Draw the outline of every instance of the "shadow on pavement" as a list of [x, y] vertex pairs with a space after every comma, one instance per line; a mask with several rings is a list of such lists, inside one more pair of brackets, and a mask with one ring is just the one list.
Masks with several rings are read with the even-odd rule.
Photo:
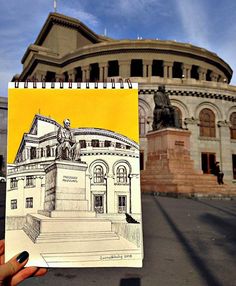
[[221, 284], [213, 274], [202, 258], [200, 257], [191, 245], [182, 232], [181, 232], [172, 219], [168, 214], [164, 208], [163, 208], [158, 199], [158, 197], [153, 197], [153, 199], [156, 203], [166, 220], [169, 225], [174, 233], [175, 233], [176, 237], [179, 241], [189, 256], [193, 264], [195, 265], [196, 269], [201, 276], [207, 283], [207, 285], [222, 286]]
[[214, 228], [215, 232], [216, 230], [219, 235], [220, 233], [220, 237], [216, 237], [215, 241], [214, 243], [219, 246], [223, 247], [227, 253], [233, 257], [235, 257], [236, 253], [236, 247], [235, 243], [236, 239], [236, 228], [235, 219], [225, 218], [223, 218], [213, 214], [203, 214], [200, 219], [203, 223], [207, 223], [209, 225]]
[[226, 210], [222, 208], [215, 206], [207, 202], [198, 200], [194, 200], [199, 203], [215, 209], [225, 213], [226, 214], [233, 216], [235, 216], [236, 218], [236, 213], [235, 213], [231, 211]]

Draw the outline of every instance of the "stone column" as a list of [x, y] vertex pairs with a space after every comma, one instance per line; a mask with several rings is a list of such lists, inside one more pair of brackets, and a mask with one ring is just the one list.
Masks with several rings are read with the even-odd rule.
[[114, 177], [111, 173], [111, 175], [107, 175], [106, 182], [106, 198], [107, 202], [106, 204], [107, 206], [106, 213], [115, 213], [115, 207], [114, 203], [115, 199], [114, 184]]
[[206, 78], [207, 69], [200, 67], [198, 69], [199, 76], [199, 80], [204, 80], [205, 82]]
[[143, 60], [143, 77], [148, 77], [152, 76], [152, 61], [150, 60]]
[[82, 71], [82, 81], [84, 82], [89, 81], [90, 77], [89, 70], [90, 72], [90, 68], [88, 65], [86, 66], [81, 67]]
[[107, 81], [108, 71], [108, 66], [107, 62], [105, 63], [99, 63], [99, 81], [103, 82], [106, 81]]
[[46, 73], [46, 71], [38, 70], [33, 74], [33, 77], [37, 79], [37, 81], [41, 82], [42, 81], [45, 79], [47, 71]]
[[189, 118], [185, 118], [184, 120], [184, 123], [187, 128], [191, 133], [190, 140], [190, 146], [191, 146], [190, 150], [190, 154], [191, 158], [194, 162], [194, 167], [196, 171], [202, 172], [201, 169], [201, 163], [198, 144], [199, 130], [199, 125], [198, 127], [199, 121], [199, 120], [193, 117]]
[[232, 182], [233, 177], [232, 164], [231, 144], [230, 133], [229, 122], [225, 121], [220, 121], [217, 123], [218, 129], [219, 127], [220, 147], [220, 158], [219, 158], [221, 170], [223, 171], [224, 175], [224, 180], [230, 182]]
[[213, 72], [212, 72], [210, 76], [211, 80], [215, 82], [219, 81], [218, 80], [219, 75], [217, 73]]
[[173, 76], [173, 62], [166, 61], [165, 60], [163, 64], [164, 70], [164, 78], [172, 78]]
[[191, 71], [192, 65], [188, 64], [184, 64], [186, 63], [182, 64], [182, 75], [183, 75], [185, 79], [191, 78]]
[[69, 81], [75, 82], [76, 72], [76, 70], [74, 69], [72, 69], [68, 71], [68, 75]]
[[131, 61], [129, 60], [119, 60], [119, 71], [120, 77], [125, 78], [126, 78], [130, 77]]

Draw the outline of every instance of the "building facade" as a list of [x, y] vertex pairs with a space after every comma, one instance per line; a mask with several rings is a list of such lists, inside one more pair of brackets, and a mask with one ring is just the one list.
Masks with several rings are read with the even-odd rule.
[[145, 169], [145, 165], [147, 158], [147, 144], [146, 133], [152, 129], [153, 111], [154, 105], [153, 96], [159, 85], [165, 85], [167, 91], [173, 104], [179, 113], [182, 127], [191, 131], [191, 156], [194, 161], [196, 170], [201, 170], [205, 173], [211, 173], [215, 161], [220, 161], [221, 167], [225, 174], [225, 180], [232, 183], [236, 177], [236, 87], [230, 85], [232, 70], [228, 64], [217, 55], [203, 48], [184, 43], [179, 43], [175, 41], [149, 40], [117, 40], [98, 35], [78, 20], [56, 13], [50, 13], [35, 42], [28, 47], [22, 59], [23, 70], [19, 77], [13, 78], [22, 81], [26, 81], [30, 79], [50, 81], [108, 81], [112, 79], [116, 81], [129, 79], [133, 82], [139, 82], [139, 109], [141, 169]]
[[3, 97], [0, 97], [0, 176], [5, 176], [6, 174], [6, 164], [7, 146], [7, 98]]

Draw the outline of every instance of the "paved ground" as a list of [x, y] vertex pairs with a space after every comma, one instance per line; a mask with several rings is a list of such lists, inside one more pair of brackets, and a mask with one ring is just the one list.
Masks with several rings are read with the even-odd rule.
[[[186, 199], [176, 199], [172, 198], [156, 197], [149, 195], [143, 195], [142, 199], [143, 207], [144, 245], [145, 254], [144, 265], [142, 269], [123, 268], [60, 269], [52, 269], [45, 277], [39, 278], [33, 278], [22, 283], [23, 286], [34, 285], [50, 285], [91, 286], [89, 285], [103, 286], [107, 285], [112, 286], [183, 286], [187, 285], [192, 286], [210, 285], [215, 286], [236, 286], [236, 201], [221, 201], [205, 200], [197, 201]], [[0, 203], [1, 207], [0, 219], [1, 225], [1, 236], [3, 236], [3, 207], [4, 203]]]

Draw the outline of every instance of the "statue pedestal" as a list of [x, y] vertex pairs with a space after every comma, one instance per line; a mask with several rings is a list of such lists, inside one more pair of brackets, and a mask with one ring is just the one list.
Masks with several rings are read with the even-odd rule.
[[86, 199], [86, 181], [85, 174], [87, 167], [87, 163], [58, 160], [52, 164], [45, 169], [46, 176], [45, 177], [45, 197], [44, 208], [45, 214], [55, 211], [63, 212], [64, 211], [88, 211], [88, 202]]
[[191, 131], [171, 128], [161, 129], [162, 130], [153, 131], [147, 134], [148, 144], [148, 155], [146, 169], [141, 174], [142, 191], [147, 192], [156, 192], [170, 194], [181, 194], [212, 193], [219, 191], [219, 187], [217, 184], [215, 175], [203, 174], [201, 171], [197, 172], [194, 168], [194, 164], [190, 157], [190, 139]]

